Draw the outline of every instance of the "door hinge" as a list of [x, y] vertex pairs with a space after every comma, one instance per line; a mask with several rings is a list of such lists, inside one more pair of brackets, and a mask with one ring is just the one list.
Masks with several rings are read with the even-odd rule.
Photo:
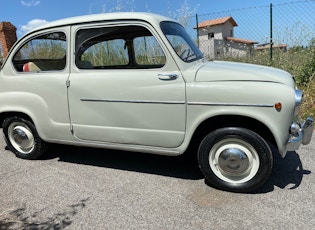
[[67, 88], [70, 87], [70, 80], [67, 80], [66, 82], [66, 86]]

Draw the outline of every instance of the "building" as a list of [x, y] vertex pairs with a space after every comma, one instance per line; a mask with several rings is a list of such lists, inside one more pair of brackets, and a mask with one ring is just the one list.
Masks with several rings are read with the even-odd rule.
[[[270, 48], [270, 43], [264, 43], [266, 44], [262, 44], [256, 45], [258, 46], [254, 49], [257, 51], [263, 52], [266, 51], [264, 52], [269, 52]], [[287, 52], [288, 48], [288, 45], [286, 44], [273, 44], [272, 47], [274, 49], [281, 50], [279, 51]]]
[[194, 28], [198, 30], [199, 48], [204, 54], [207, 58], [211, 59], [223, 57], [242, 57], [250, 55], [253, 55], [254, 49], [254, 45], [259, 43], [254, 41], [234, 37], [234, 27], [238, 26], [234, 19], [230, 16], [204, 21], [198, 24], [198, 27]]
[[16, 31], [16, 27], [14, 26], [9, 22], [1, 22], [0, 25], [0, 63], [2, 62], [1, 58], [6, 58], [9, 52], [9, 51], [13, 45], [17, 40]]

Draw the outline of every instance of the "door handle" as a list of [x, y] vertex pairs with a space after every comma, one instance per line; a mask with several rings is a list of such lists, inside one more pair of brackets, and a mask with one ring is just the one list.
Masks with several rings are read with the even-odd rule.
[[178, 75], [174, 73], [168, 73], [164, 74], [158, 74], [159, 79], [162, 80], [166, 81], [173, 80], [174, 80], [178, 78]]

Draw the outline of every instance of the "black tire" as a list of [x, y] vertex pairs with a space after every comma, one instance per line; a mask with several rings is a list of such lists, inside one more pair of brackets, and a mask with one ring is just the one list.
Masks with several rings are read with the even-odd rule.
[[27, 159], [37, 159], [45, 153], [47, 149], [47, 143], [42, 140], [39, 136], [34, 125], [29, 121], [23, 118], [15, 116], [16, 117], [10, 117], [5, 119], [3, 123], [3, 131], [5, 138], [6, 143], [9, 150], [13, 152], [18, 158]]
[[268, 179], [272, 169], [273, 163], [272, 151], [264, 139], [254, 132], [244, 128], [229, 128], [220, 128], [208, 134], [202, 141], [199, 147], [198, 154], [198, 160], [199, 166], [207, 181], [213, 186], [220, 189], [232, 192], [250, 192], [260, 187]]

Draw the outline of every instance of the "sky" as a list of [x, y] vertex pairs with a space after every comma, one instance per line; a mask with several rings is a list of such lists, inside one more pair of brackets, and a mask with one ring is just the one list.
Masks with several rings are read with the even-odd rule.
[[[108, 12], [121, 11], [135, 11], [156, 13], [175, 18], [183, 12], [193, 15], [197, 14], [205, 14], [213, 12], [218, 12], [222, 11], [270, 5], [270, 1], [266, 0], [180, 0], [1, 0], [0, 17], [0, 22], [5, 21], [11, 22], [17, 29], [17, 34], [19, 38], [28, 31], [44, 23], [64, 18], [75, 16]], [[291, 0], [274, 0], [272, 4], [282, 4]]]

